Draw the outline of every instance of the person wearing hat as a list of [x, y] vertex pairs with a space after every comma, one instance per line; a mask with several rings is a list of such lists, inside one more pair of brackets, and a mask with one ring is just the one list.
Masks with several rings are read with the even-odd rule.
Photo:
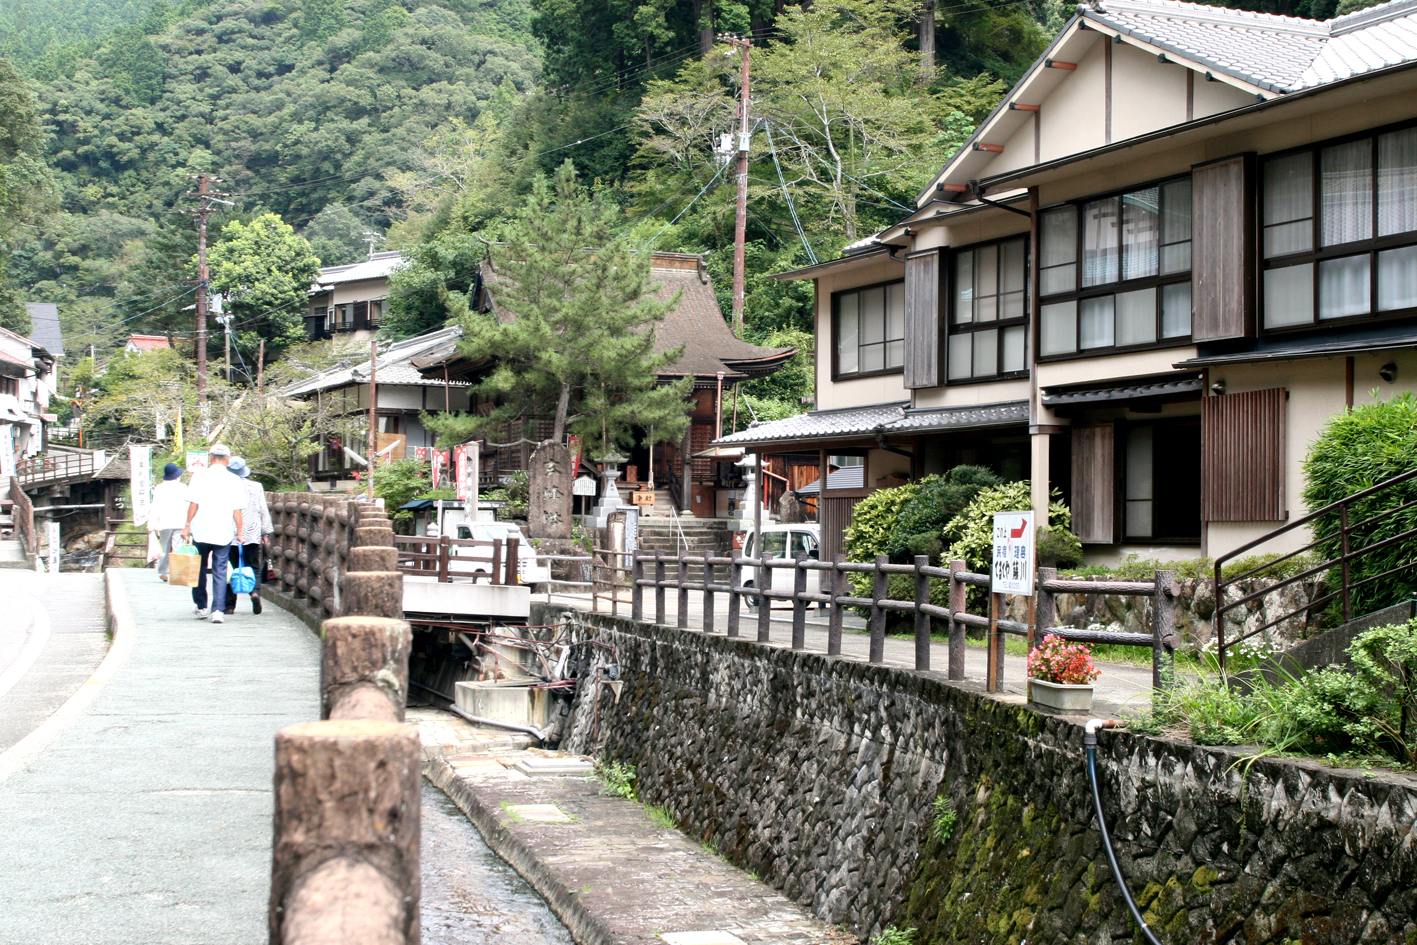
[[[251, 469], [243, 457], [232, 457], [227, 466], [228, 471], [234, 474], [242, 481], [246, 496], [246, 504], [243, 510], [241, 530], [229, 553], [229, 560], [233, 562], [241, 561], [252, 568], [256, 578], [256, 589], [250, 593], [253, 614], [260, 614], [262, 610], [260, 591], [260, 582], [263, 571], [262, 552], [266, 537], [274, 531], [273, 525], [263, 485], [250, 477]], [[228, 592], [224, 613], [231, 614], [235, 612], [237, 594]]]
[[[210, 617], [212, 623], [222, 623], [226, 600], [230, 547], [242, 531], [246, 492], [242, 481], [227, 469], [232, 453], [224, 443], [214, 443], [209, 448], [209, 466], [194, 473], [188, 488], [189, 507], [182, 538], [195, 544], [201, 557], [198, 585], [192, 589], [195, 616], [199, 619]], [[211, 574], [210, 612], [208, 608], [207, 576]]]
[[182, 470], [177, 464], [169, 462], [164, 468], [163, 481], [153, 488], [147, 526], [149, 533], [154, 536], [160, 553], [157, 563], [158, 574], [161, 580], [166, 581], [169, 575], [169, 558], [172, 548], [173, 538], [179, 534], [185, 524], [188, 506], [187, 487], [181, 480]]

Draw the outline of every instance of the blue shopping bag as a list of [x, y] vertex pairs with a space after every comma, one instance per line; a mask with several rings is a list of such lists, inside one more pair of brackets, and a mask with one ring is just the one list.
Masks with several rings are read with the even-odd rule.
[[229, 581], [229, 589], [234, 594], [249, 594], [254, 592], [257, 586], [256, 577], [253, 567], [244, 565], [244, 548], [238, 547], [238, 563], [232, 569]]

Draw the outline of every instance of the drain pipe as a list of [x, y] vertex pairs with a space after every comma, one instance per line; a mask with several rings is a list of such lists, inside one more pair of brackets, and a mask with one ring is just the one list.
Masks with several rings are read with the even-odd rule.
[[440, 691], [410, 679], [410, 684], [444, 699], [450, 703], [446, 708], [452, 713], [474, 724], [494, 727], [530, 735], [544, 742], [547, 735], [540, 729], [530, 726], [526, 726], [475, 716], [461, 709], [455, 701]]
[[1149, 945], [1163, 945], [1144, 920], [1120, 869], [1103, 814], [1096, 764], [1097, 742], [1097, 730], [1116, 727], [1120, 724], [1117, 720], [1089, 719], [1084, 726], [1084, 741], [1087, 769], [1098, 827], [1111, 871], [1134, 921]]

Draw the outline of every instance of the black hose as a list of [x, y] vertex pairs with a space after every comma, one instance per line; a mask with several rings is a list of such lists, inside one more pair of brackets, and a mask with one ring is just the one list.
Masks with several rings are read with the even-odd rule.
[[1096, 760], [1097, 738], [1089, 722], [1089, 728], [1085, 733], [1084, 739], [1087, 769], [1099, 831], [1112, 873], [1133, 919], [1147, 941], [1152, 945], [1163, 945], [1145, 921], [1121, 872], [1104, 818], [1098, 781]]

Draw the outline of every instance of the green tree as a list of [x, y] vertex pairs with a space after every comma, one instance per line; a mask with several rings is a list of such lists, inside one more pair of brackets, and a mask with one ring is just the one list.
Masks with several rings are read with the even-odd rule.
[[378, 229], [360, 219], [347, 208], [339, 208], [317, 215], [305, 229], [302, 234], [309, 242], [313, 253], [320, 261], [321, 266], [333, 266], [350, 264], [364, 260], [367, 254], [366, 234], [372, 232], [378, 234]]
[[347, 23], [346, 6], [344, 0], [302, 0], [297, 22], [301, 39], [308, 43], [320, 43], [339, 32]]
[[538, 180], [521, 214], [507, 230], [505, 242], [490, 253], [496, 280], [491, 288], [498, 315], [470, 312], [463, 318], [464, 338], [460, 348], [466, 357], [490, 361], [491, 371], [476, 388], [478, 394], [500, 405], [486, 417], [425, 418], [447, 440], [456, 440], [529, 415], [553, 418], [552, 438], [563, 442], [568, 432], [577, 432], [592, 448], [608, 449], [627, 444], [634, 429], [653, 429], [656, 440], [677, 441], [686, 429], [691, 379], [661, 385], [656, 372], [677, 358], [681, 349], [656, 353], [656, 325], [676, 301], [653, 298], [648, 256], [616, 232], [621, 213], [608, 199], [589, 193], [576, 182], [574, 166], [568, 161], [558, 170], [554, 184]]
[[226, 294], [243, 342], [252, 348], [257, 338], [265, 338], [268, 350], [276, 353], [304, 339], [304, 315], [310, 286], [318, 272], [319, 260], [311, 251], [310, 244], [273, 213], [266, 213], [247, 224], [235, 220], [223, 228], [221, 241], [214, 246], [209, 254], [213, 290]]
[[30, 329], [30, 321], [19, 292], [8, 280], [5, 271], [9, 256], [19, 242], [34, 234], [34, 228], [56, 205], [56, 192], [52, 176], [41, 155], [43, 139], [34, 101], [23, 79], [8, 60], [0, 59], [0, 326], [25, 335]]

